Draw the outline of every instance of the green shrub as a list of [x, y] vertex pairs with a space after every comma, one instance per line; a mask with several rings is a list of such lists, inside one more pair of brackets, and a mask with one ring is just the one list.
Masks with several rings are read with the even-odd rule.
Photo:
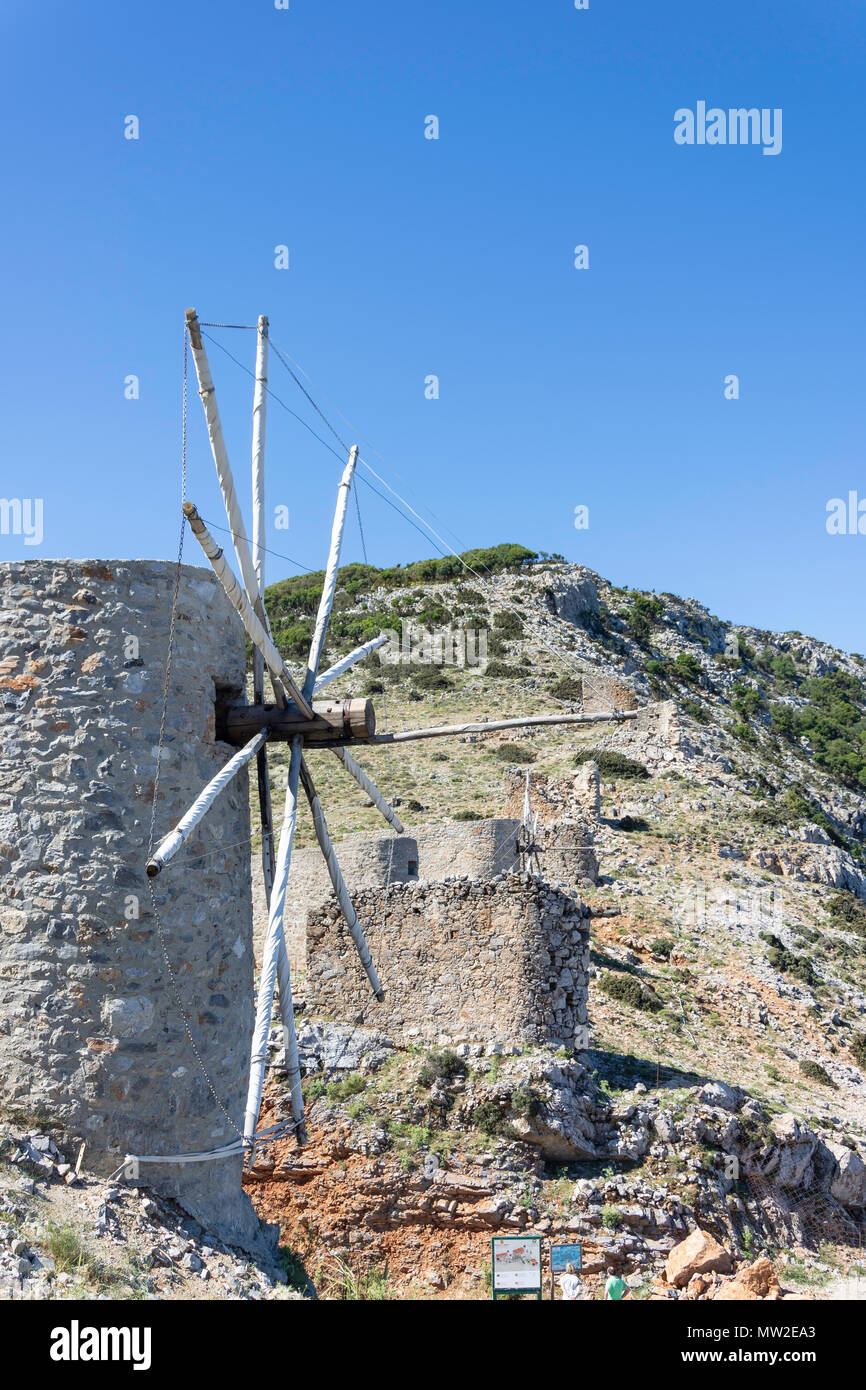
[[420, 1085], [428, 1089], [437, 1081], [445, 1082], [466, 1074], [467, 1068], [466, 1062], [449, 1049], [441, 1052], [431, 1052], [426, 1055], [418, 1074], [418, 1081]]
[[497, 678], [522, 680], [526, 677], [527, 672], [518, 667], [512, 666], [498, 660], [488, 661], [483, 673], [486, 676]]
[[807, 1078], [834, 1089], [838, 1089], [836, 1084], [827, 1072], [822, 1066], [811, 1059], [800, 1060], [799, 1066], [800, 1072]]
[[426, 666], [413, 667], [411, 677], [412, 683], [418, 690], [429, 693], [451, 689], [451, 682], [440, 667], [430, 665]]
[[522, 617], [510, 610], [496, 612], [493, 621], [494, 626], [503, 637], [520, 637], [524, 630], [524, 623]]
[[835, 894], [827, 902], [826, 909], [834, 926], [846, 930], [853, 931], [866, 939], [866, 903], [849, 892], [843, 891]]
[[471, 809], [467, 809], [456, 812], [452, 818], [456, 821], [476, 821], [485, 818], [478, 812]]
[[550, 686], [550, 693], [555, 699], [571, 702], [580, 702], [583, 697], [583, 685], [581, 679], [568, 676], [561, 676]]
[[498, 759], [512, 763], [525, 764], [534, 763], [538, 757], [535, 750], [524, 744], [508, 742], [497, 745], [492, 754]]
[[788, 974], [810, 987], [816, 987], [820, 982], [813, 969], [811, 957], [795, 955], [780, 945], [780, 948], [770, 948], [767, 953], [767, 959], [770, 965], [781, 973]]
[[342, 1101], [361, 1094], [367, 1087], [367, 1079], [358, 1073], [354, 1071], [343, 1079], [326, 1084], [325, 1093], [329, 1099], [336, 1101]]
[[668, 959], [676, 946], [676, 942], [669, 938], [660, 937], [654, 939], [650, 944], [651, 951], [654, 955], [661, 956]]
[[540, 1102], [528, 1086], [520, 1086], [515, 1089], [510, 1100], [511, 1109], [514, 1114], [529, 1119], [536, 1115], [540, 1107]]
[[755, 687], [745, 682], [739, 681], [734, 686], [732, 696], [732, 705], [744, 720], [752, 718], [762, 709], [767, 706], [761, 694]]
[[672, 675], [690, 684], [696, 684], [700, 682], [702, 672], [700, 662], [693, 654], [686, 652], [680, 652], [676, 658], [671, 669]]
[[690, 699], [686, 699], [681, 702], [681, 708], [688, 717], [692, 718], [701, 723], [705, 723], [709, 722], [709, 716], [702, 705], [696, 700]]
[[866, 1071], [866, 1034], [862, 1033], [855, 1033], [852, 1040], [850, 1049], [856, 1063], [862, 1070]]
[[499, 1129], [502, 1120], [502, 1116], [499, 1107], [492, 1101], [487, 1100], [479, 1103], [472, 1112], [472, 1124], [483, 1133], [490, 1136], [496, 1134]]
[[600, 775], [608, 778], [626, 780], [644, 780], [650, 777], [648, 769], [641, 763], [620, 753], [611, 750], [597, 749], [584, 749], [576, 755], [574, 761], [577, 766], [592, 760], [597, 763]]
[[664, 612], [664, 604], [660, 599], [641, 594], [637, 594], [634, 598], [626, 618], [627, 625], [630, 633], [637, 641], [642, 643], [646, 641], [653, 627], [657, 625]]
[[598, 987], [610, 997], [633, 1008], [652, 1013], [660, 1011], [664, 1006], [655, 994], [644, 986], [634, 975], [624, 974], [606, 974], [599, 979]]

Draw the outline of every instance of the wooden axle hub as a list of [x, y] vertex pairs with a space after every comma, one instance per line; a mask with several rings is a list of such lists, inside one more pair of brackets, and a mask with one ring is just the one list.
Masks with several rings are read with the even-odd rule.
[[375, 732], [377, 716], [369, 699], [357, 698], [346, 700], [313, 701], [314, 720], [308, 720], [293, 702], [283, 710], [271, 705], [228, 705], [218, 712], [216, 738], [235, 746], [243, 746], [263, 728], [268, 728], [270, 740], [287, 742], [297, 735], [302, 735], [305, 743], [339, 743], [357, 738], [370, 738]]

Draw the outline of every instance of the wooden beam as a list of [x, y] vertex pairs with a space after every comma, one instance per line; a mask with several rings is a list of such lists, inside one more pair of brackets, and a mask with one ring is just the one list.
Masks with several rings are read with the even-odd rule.
[[223, 434], [212, 376], [195, 309], [188, 309], [186, 318], [201, 400], [203, 404], [211, 448], [236, 556], [248, 597], [254, 603], [259, 591], [255, 570], [234, 483]]
[[[298, 1083], [292, 1094], [292, 1110], [295, 1121], [303, 1119], [303, 1102], [300, 1089], [296, 1039], [293, 1021], [290, 976], [287, 963], [280, 960], [285, 953], [284, 918], [286, 894], [297, 814], [302, 741], [298, 736], [293, 742], [287, 777], [285, 809], [280, 838], [258, 993], [255, 1025], [252, 1043], [249, 1081], [244, 1123], [244, 1139], [250, 1145], [254, 1139], [264, 1084], [273, 1002], [278, 977], [282, 964], [281, 1006], [287, 1050], [286, 1063], [291, 1075], [297, 1073]], [[295, 1055], [290, 1056], [292, 1045]]]
[[306, 744], [325, 743], [357, 738], [366, 739], [375, 732], [376, 722], [372, 701], [362, 698], [347, 700], [317, 700], [312, 703], [313, 718], [307, 721], [296, 705], [292, 704], [282, 711], [269, 706], [230, 705], [223, 710], [216, 734], [225, 741], [240, 746], [261, 728], [266, 728], [274, 741], [290, 741], [296, 734], [302, 734]]
[[311, 707], [296, 685], [282, 657], [265, 630], [242, 587], [227, 562], [221, 547], [214, 540], [192, 502], [183, 503], [183, 510], [195, 535], [223, 586], [227, 595], [241, 618], [250, 640], [261, 650], [266, 665], [272, 677], [296, 703], [308, 719], [313, 719]]
[[358, 455], [358, 447], [353, 445], [339, 485], [326, 571], [304, 682], [304, 695], [308, 698], [312, 695], [324, 644], [331, 611], [336, 591], [340, 554], [350, 491]]
[[333, 753], [343, 764], [346, 770], [365, 792], [384, 818], [399, 834], [403, 833], [404, 827], [391, 806], [363, 769], [352, 757], [348, 752], [345, 746], [332, 748]]
[[[195, 309], [188, 309], [186, 319], [201, 398], [203, 403], [211, 448], [234, 550], [247, 595], [261, 624], [270, 637], [270, 628], [256, 566], [252, 558], [226, 448], [208, 359]], [[255, 430], [260, 429], [262, 452], [264, 445], [264, 416], [261, 412], [258, 419], [254, 416], [254, 459], [256, 447]], [[285, 703], [285, 695], [278, 682], [273, 686], [276, 703], [281, 706]], [[256, 502], [255, 461], [254, 462], [254, 507]], [[259, 496], [263, 503], [263, 483]]]
[[301, 779], [311, 810], [317, 839], [327, 866], [332, 885], [360, 959], [377, 1001], [382, 1003], [385, 997], [358, 917], [353, 905], [335, 853], [315, 786], [306, 764], [302, 759], [301, 768]]
[[541, 716], [443, 726], [374, 735], [365, 739], [355, 739], [354, 743], [365, 743], [369, 745], [392, 744], [422, 739], [461, 735], [468, 733], [488, 733], [512, 728], [627, 721], [638, 718], [639, 710], [592, 714]]
[[365, 657], [385, 644], [389, 639], [388, 634], [381, 634], [355, 649], [336, 663], [322, 674], [317, 676], [313, 690], [314, 695], [324, 687], [344, 674]]
[[253, 541], [252, 553], [257, 582], [257, 592], [263, 598], [265, 589], [266, 530], [265, 517], [265, 475], [264, 470], [268, 369], [268, 318], [263, 315], [258, 318], [257, 347], [253, 409], [252, 459]]
[[148, 877], [155, 877], [174, 856], [211, 807], [218, 796], [244, 766], [263, 748], [268, 736], [267, 730], [263, 729], [235, 754], [205, 787], [175, 827], [160, 843], [145, 866]]

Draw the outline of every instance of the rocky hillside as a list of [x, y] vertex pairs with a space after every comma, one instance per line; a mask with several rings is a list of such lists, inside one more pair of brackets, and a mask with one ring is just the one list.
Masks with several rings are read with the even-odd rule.
[[[500, 547], [465, 571], [449, 560], [382, 572], [345, 570], [331, 656], [382, 628], [469, 629], [488, 633], [487, 670], [426, 664], [382, 665], [375, 655], [335, 690], [371, 696], [383, 729], [535, 713], [657, 703], [665, 710], [664, 735], [631, 725], [548, 728], [371, 749], [362, 760], [398, 804], [407, 827], [504, 814], [515, 776], [530, 768], [537, 791], [567, 810], [578, 767], [591, 758], [600, 767], [603, 799], [594, 835], [600, 882], [583, 893], [593, 917], [590, 1050], [579, 1059], [523, 1049], [489, 1056], [406, 1053], [380, 1038], [348, 1049], [351, 1065], [308, 1037], [307, 1094], [313, 1101], [310, 1148], [266, 1154], [250, 1186], [262, 1213], [277, 1221], [308, 1271], [344, 1296], [483, 1296], [490, 1231], [535, 1229], [548, 1236], [584, 1238], [590, 1284], [614, 1267], [627, 1273], [643, 1296], [717, 1296], [719, 1285], [767, 1253], [784, 1288], [819, 1292], [848, 1270], [866, 1219], [866, 661], [798, 633], [776, 634], [722, 622], [694, 600], [618, 589], [584, 568]], [[328, 759], [318, 758], [315, 772], [334, 833], [378, 829], [375, 814]], [[301, 651], [318, 594], [314, 576], [269, 591], [274, 621]], [[728, 1251], [728, 1262], [668, 1279], [669, 1253], [699, 1226]], [[277, 1067], [268, 1105], [286, 1106]]]

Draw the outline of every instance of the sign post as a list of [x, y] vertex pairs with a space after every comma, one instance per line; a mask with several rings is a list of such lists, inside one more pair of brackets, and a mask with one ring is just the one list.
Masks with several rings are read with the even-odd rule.
[[550, 1278], [551, 1300], [555, 1300], [555, 1276], [564, 1273], [569, 1264], [573, 1265], [576, 1271], [580, 1271], [582, 1266], [582, 1246], [578, 1244], [553, 1244], [550, 1251]]
[[535, 1293], [537, 1300], [542, 1300], [542, 1236], [508, 1236], [492, 1238], [492, 1295], [494, 1302], [499, 1295], [509, 1293]]

